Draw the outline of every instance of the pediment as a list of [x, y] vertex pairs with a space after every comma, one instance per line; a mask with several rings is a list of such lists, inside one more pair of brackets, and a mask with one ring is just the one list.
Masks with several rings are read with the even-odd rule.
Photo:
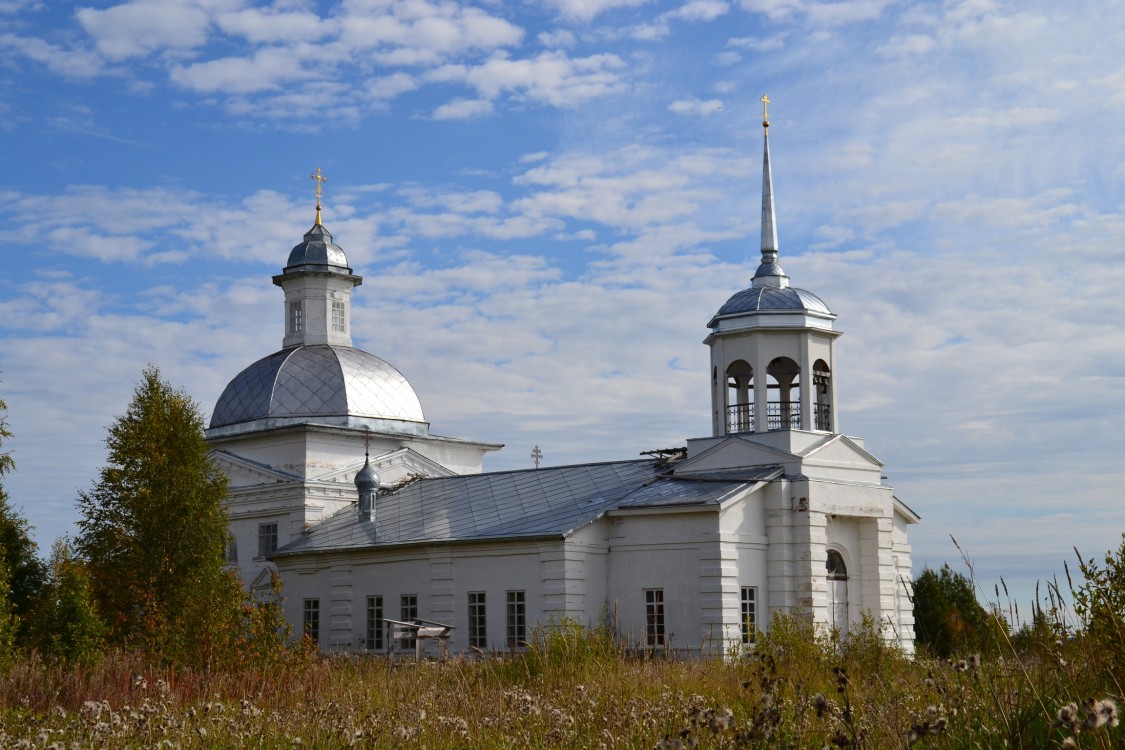
[[214, 450], [210, 455], [213, 465], [227, 475], [229, 487], [248, 487], [280, 483], [287, 483], [295, 481], [300, 481], [300, 477], [292, 473], [277, 469], [265, 464], [242, 457], [224, 450]]
[[881, 469], [885, 464], [845, 435], [836, 435], [831, 439], [815, 447], [803, 456], [806, 465], [813, 466], [828, 466], [859, 469], [868, 468], [876, 468]]
[[789, 466], [802, 459], [797, 455], [774, 447], [735, 436], [732, 436], [709, 448], [698, 455], [686, 460], [678, 465], [676, 471], [679, 474], [695, 471], [716, 470], [779, 464]]

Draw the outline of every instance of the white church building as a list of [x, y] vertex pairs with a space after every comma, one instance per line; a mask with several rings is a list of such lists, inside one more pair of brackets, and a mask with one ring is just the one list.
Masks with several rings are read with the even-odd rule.
[[751, 642], [775, 612], [798, 612], [844, 632], [867, 612], [880, 623], [886, 638], [913, 650], [909, 528], [920, 519], [882, 481], [883, 464], [864, 449], [864, 439], [841, 433], [835, 372], [836, 317], [817, 295], [792, 286], [779, 262], [766, 124], [760, 263], [749, 287], [731, 296], [708, 323], [712, 434], [687, 440], [686, 447], [627, 460], [483, 473], [483, 457], [501, 445], [432, 435], [417, 396], [403, 375], [384, 360], [351, 346], [351, 294], [362, 283], [322, 222], [318, 190], [317, 220], [272, 282], [284, 290], [283, 348], [245, 368], [225, 387], [206, 430], [215, 463], [228, 475], [231, 540], [228, 558], [250, 590], [265, 592], [275, 572], [283, 580], [286, 617], [326, 649], [385, 651], [395, 646], [383, 619], [432, 621], [452, 626], [451, 650], [519, 648], [538, 626], [567, 618], [589, 626], [608, 625], [635, 645], [717, 655]]

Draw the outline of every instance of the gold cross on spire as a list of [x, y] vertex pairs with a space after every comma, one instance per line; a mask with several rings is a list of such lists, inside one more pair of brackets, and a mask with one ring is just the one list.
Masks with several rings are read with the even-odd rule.
[[319, 167], [317, 167], [315, 173], [311, 174], [310, 178], [316, 181], [315, 195], [316, 197], [316, 218], [315, 225], [321, 225], [321, 205], [322, 189], [323, 183], [327, 182], [327, 178], [323, 176]]
[[760, 100], [763, 104], [763, 127], [768, 129], [769, 125], [768, 112], [768, 107], [770, 100], [767, 95], [763, 95]]

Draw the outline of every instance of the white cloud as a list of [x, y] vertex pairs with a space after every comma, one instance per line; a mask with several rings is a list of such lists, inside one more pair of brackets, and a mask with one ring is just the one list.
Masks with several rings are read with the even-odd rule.
[[679, 114], [685, 114], [706, 116], [723, 110], [723, 102], [717, 99], [705, 100], [701, 100], [694, 98], [677, 100], [668, 105], [669, 111]]
[[541, 32], [537, 38], [541, 45], [548, 48], [567, 48], [572, 47], [577, 43], [577, 39], [574, 33], [566, 29], [559, 29], [551, 32]]
[[432, 117], [436, 120], [455, 120], [474, 119], [492, 114], [494, 108], [492, 102], [486, 99], [474, 100], [457, 99], [435, 108]]
[[546, 0], [547, 4], [555, 7], [564, 18], [582, 21], [588, 21], [601, 14], [611, 9], [636, 7], [645, 4], [649, 0]]
[[560, 52], [545, 52], [532, 59], [514, 59], [498, 54], [479, 66], [447, 66], [433, 72], [429, 78], [436, 81], [463, 81], [477, 90], [482, 98], [491, 100], [507, 93], [536, 102], [561, 107], [571, 107], [589, 99], [623, 91], [625, 84], [614, 71], [624, 67], [623, 61], [615, 55], [598, 55], [573, 59]]
[[105, 72], [105, 66], [98, 56], [85, 51], [70, 49], [48, 43], [40, 39], [22, 37], [9, 33], [0, 34], [0, 48], [10, 49], [27, 58], [43, 65], [53, 73], [70, 78], [89, 78], [101, 75]]
[[206, 42], [211, 20], [206, 10], [193, 3], [174, 0], [135, 0], [104, 9], [80, 8], [74, 16], [89, 35], [93, 38], [98, 49], [112, 61], [143, 55], [163, 48], [178, 49], [191, 49], [202, 45]]
[[728, 3], [717, 0], [691, 0], [675, 10], [669, 12], [667, 16], [688, 21], [699, 21], [708, 22], [726, 14], [729, 10]]
[[221, 92], [235, 94], [242, 94], [279, 88], [284, 82], [314, 77], [314, 73], [306, 68], [306, 63], [291, 51], [279, 48], [266, 48], [258, 51], [252, 58], [232, 57], [172, 67], [170, 77], [173, 82], [195, 91], [205, 93]]
[[220, 13], [215, 17], [215, 22], [219, 29], [228, 34], [242, 37], [253, 44], [278, 43], [314, 42], [332, 33], [334, 24], [324, 21], [314, 13], [306, 11], [280, 12], [269, 12], [256, 8], [248, 8], [236, 11]]

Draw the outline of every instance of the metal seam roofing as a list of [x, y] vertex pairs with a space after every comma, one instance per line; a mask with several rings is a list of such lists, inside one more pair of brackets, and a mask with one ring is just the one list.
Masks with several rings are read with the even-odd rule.
[[561, 538], [615, 509], [625, 509], [716, 506], [742, 488], [777, 477], [782, 468], [774, 465], [729, 471], [692, 473], [677, 477], [666, 465], [647, 459], [451, 477], [427, 478], [377, 498], [374, 522], [359, 522], [354, 506], [341, 510], [278, 551], [279, 556], [368, 548], [400, 547], [405, 545]]

